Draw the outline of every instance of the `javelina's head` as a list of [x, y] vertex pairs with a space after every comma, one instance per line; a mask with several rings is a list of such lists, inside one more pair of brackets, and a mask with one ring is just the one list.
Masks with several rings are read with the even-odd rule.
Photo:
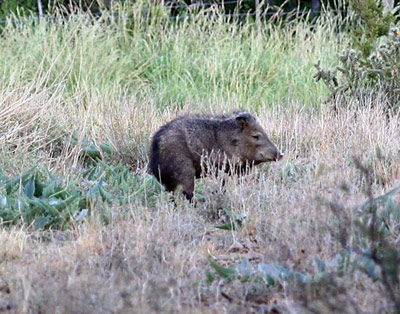
[[237, 147], [237, 151], [241, 159], [259, 164], [259, 163], [273, 161], [279, 161], [283, 156], [283, 154], [279, 152], [276, 146], [272, 143], [263, 129], [253, 116], [246, 112], [242, 113], [238, 113], [235, 117], [235, 121], [239, 130], [232, 142]]

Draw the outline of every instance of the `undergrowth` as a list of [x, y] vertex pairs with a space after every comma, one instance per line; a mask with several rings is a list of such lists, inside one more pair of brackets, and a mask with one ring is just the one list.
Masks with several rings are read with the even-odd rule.
[[[212, 259], [209, 259], [210, 267], [205, 270], [205, 280], [208, 285], [212, 285], [219, 276], [225, 283], [221, 295], [231, 302], [238, 301], [244, 297], [246, 301], [259, 303], [276, 290], [284, 290], [295, 297], [302, 305], [304, 309], [313, 313], [330, 312], [354, 313], [362, 311], [357, 303], [351, 299], [346, 285], [341, 278], [355, 278], [357, 272], [365, 273], [372, 281], [379, 284], [384, 292], [382, 296], [388, 304], [387, 311], [395, 313], [400, 312], [400, 300], [398, 293], [400, 286], [400, 257], [397, 243], [400, 219], [400, 203], [396, 195], [400, 190], [399, 186], [376, 198], [373, 192], [373, 179], [370, 170], [364, 166], [356, 159], [355, 164], [365, 182], [365, 193], [368, 200], [358, 206], [356, 216], [352, 217], [349, 210], [342, 204], [334, 200], [329, 201], [319, 198], [320, 202], [331, 209], [338, 222], [334, 227], [328, 227], [333, 239], [339, 243], [341, 248], [335, 257], [329, 261], [324, 261], [314, 256], [314, 269], [309, 272], [300, 272], [278, 264], [259, 263], [253, 266], [246, 257], [235, 265], [228, 267], [221, 266]], [[268, 311], [285, 312], [289, 309], [281, 304], [275, 304], [268, 307]], [[342, 189], [347, 192], [348, 187], [343, 184]], [[314, 299], [316, 294], [320, 295], [318, 302]]]

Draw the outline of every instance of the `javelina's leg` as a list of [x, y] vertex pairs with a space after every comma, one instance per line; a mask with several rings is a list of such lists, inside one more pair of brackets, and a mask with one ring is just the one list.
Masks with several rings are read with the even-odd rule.
[[194, 194], [194, 183], [196, 172], [193, 166], [190, 168], [186, 169], [186, 171], [180, 176], [180, 180], [179, 180], [182, 185], [183, 189], [183, 193], [188, 200], [192, 201]]
[[189, 179], [183, 185], [183, 193], [188, 200], [191, 201], [193, 200], [194, 192], [194, 178], [193, 176], [190, 182]]
[[170, 192], [174, 192], [177, 186], [178, 185], [174, 182], [168, 182], [164, 184], [167, 191]]
[[160, 182], [165, 186], [166, 190], [170, 192], [174, 192], [176, 189], [179, 183], [179, 182], [175, 176], [174, 175], [174, 170], [173, 168], [163, 167], [162, 170], [158, 171], [160, 172], [159, 178], [160, 176]]

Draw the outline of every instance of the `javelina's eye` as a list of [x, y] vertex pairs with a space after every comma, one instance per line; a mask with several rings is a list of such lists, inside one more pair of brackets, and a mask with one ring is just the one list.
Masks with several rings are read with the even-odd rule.
[[256, 140], [259, 140], [259, 135], [255, 135], [252, 137]]

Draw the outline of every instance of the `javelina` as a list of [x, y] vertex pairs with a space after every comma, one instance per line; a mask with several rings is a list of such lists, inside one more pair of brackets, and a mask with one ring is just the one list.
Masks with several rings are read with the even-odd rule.
[[280, 160], [283, 156], [269, 139], [266, 133], [253, 116], [246, 112], [237, 112], [229, 116], [210, 117], [202, 116], [184, 116], [176, 119], [162, 126], [154, 135], [151, 146], [149, 168], [156, 178], [165, 186], [168, 191], [174, 191], [178, 185], [183, 185], [183, 192], [187, 199], [191, 200], [193, 196], [195, 178], [199, 178], [202, 172], [202, 157], [213, 156], [212, 160], [217, 168], [228, 172], [232, 170], [230, 161], [236, 161], [236, 170], [240, 171], [263, 162], [276, 161]]

